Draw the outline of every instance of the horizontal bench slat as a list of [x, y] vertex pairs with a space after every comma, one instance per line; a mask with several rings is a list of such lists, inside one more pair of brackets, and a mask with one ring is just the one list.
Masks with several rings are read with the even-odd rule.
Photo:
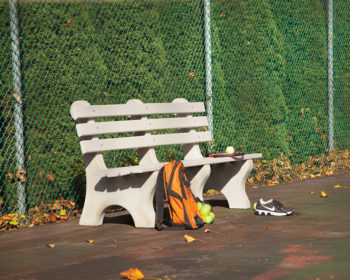
[[150, 135], [140, 136], [126, 137], [106, 139], [102, 139], [84, 140], [80, 141], [81, 145], [81, 149], [83, 154], [109, 151], [116, 150], [151, 147], [169, 145], [187, 144], [211, 141], [211, 135], [209, 131], [199, 132], [180, 133], [172, 134]]
[[202, 113], [205, 111], [204, 102], [193, 102], [191, 103], [156, 103], [134, 104], [124, 104], [102, 105], [88, 105], [88, 104], [81, 106], [78, 105], [76, 106], [73, 105], [71, 109], [71, 115], [75, 120], [80, 119], [103, 117], [126, 116], [148, 115], [155, 114], [183, 114]]
[[76, 125], [78, 137], [86, 136], [90, 136], [106, 134], [129, 132], [136, 132], [158, 130], [168, 129], [185, 128], [208, 127], [208, 122], [207, 117], [199, 116], [201, 117], [187, 117], [171, 118], [153, 119], [131, 120], [120, 121], [106, 122], [86, 123], [78, 124]]

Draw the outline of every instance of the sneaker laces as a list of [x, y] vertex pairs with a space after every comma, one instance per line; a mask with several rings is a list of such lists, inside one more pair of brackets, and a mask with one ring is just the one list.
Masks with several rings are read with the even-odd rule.
[[287, 211], [288, 210], [282, 203], [277, 200], [273, 200], [273, 203], [283, 211]]

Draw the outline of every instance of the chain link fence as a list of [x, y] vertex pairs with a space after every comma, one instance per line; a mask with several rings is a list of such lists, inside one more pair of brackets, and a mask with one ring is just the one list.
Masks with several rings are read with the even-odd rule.
[[[73, 121], [69, 113], [70, 105], [76, 100], [82, 99], [94, 104], [123, 103], [135, 97], [145, 102], [165, 102], [181, 96], [189, 100], [206, 102], [214, 139], [206, 151], [221, 152], [229, 145], [247, 153], [262, 152], [265, 160], [272, 160], [283, 153], [295, 164], [305, 162], [309, 157], [329, 153], [329, 147], [344, 150], [350, 147], [350, 6], [348, 1], [273, 0], [251, 1], [202, 0], [186, 1], [147, 1], [117, 0], [93, 1], [58, 0], [44, 1], [0, 0], [0, 150], [0, 192], [1, 214], [21, 215], [29, 225], [40, 219], [55, 219], [46, 212], [61, 211], [56, 218], [66, 219], [68, 213], [82, 206], [85, 184], [83, 163]], [[131, 151], [105, 155], [111, 165], [135, 164], [136, 152]], [[169, 150], [159, 149], [161, 159], [180, 157], [179, 149]]]

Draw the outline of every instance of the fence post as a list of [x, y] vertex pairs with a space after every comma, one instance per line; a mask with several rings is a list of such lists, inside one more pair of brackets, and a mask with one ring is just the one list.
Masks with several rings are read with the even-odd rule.
[[[209, 130], [213, 138], [213, 122], [212, 93], [212, 79], [211, 56], [211, 38], [210, 15], [210, 0], [204, 0], [204, 34], [205, 56], [205, 68], [206, 94], [207, 106], [208, 126]], [[210, 147], [208, 147], [208, 148], [210, 152]]]
[[334, 128], [333, 95], [333, 0], [328, 0], [328, 107], [329, 105], [328, 114], [328, 124], [329, 132], [328, 141], [329, 151], [332, 151], [334, 148]]
[[9, 0], [10, 12], [11, 40], [12, 51], [13, 81], [13, 95], [16, 101], [14, 110], [16, 147], [16, 166], [17, 172], [22, 173], [17, 183], [17, 195], [18, 203], [17, 201], [18, 212], [22, 215], [25, 211], [25, 177], [25, 173], [24, 150], [24, 141], [23, 118], [23, 111], [22, 109], [23, 105], [22, 90], [21, 71], [20, 48], [19, 31], [18, 10], [18, 6], [19, 0]]

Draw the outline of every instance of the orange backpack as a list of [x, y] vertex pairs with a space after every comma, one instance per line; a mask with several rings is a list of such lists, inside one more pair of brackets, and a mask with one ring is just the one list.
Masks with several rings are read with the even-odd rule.
[[[199, 211], [190, 188], [190, 182], [187, 180], [182, 161], [172, 161], [164, 166], [159, 172], [155, 195], [156, 211], [156, 223], [155, 227], [159, 230], [162, 230], [164, 224], [178, 228], [189, 229], [196, 229], [204, 225], [203, 219]], [[169, 217], [164, 218], [164, 203], [168, 203]]]

